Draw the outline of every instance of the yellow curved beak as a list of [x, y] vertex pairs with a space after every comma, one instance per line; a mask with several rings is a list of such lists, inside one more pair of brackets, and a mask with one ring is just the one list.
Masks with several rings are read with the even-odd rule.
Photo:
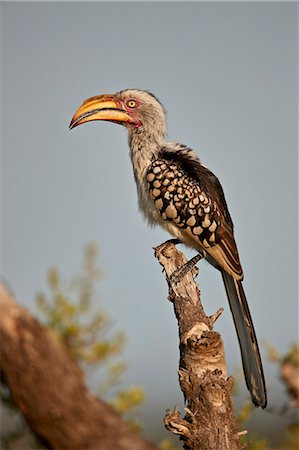
[[131, 122], [133, 121], [130, 115], [124, 110], [119, 107], [114, 96], [109, 94], [104, 94], [106, 95], [102, 95], [89, 98], [83, 102], [83, 103], [76, 111], [70, 123], [69, 128], [72, 129], [86, 122], [97, 120], [104, 120], [119, 123]]

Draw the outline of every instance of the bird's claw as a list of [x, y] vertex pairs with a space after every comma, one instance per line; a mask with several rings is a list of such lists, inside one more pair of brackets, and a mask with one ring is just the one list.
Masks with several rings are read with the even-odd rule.
[[169, 283], [171, 287], [172, 287], [178, 284], [182, 278], [183, 277], [180, 273], [180, 269], [178, 269], [170, 275], [169, 279]]
[[173, 239], [169, 239], [161, 244], [160, 244], [156, 247], [154, 247], [155, 252], [160, 251], [161, 248], [166, 249], [172, 244], [176, 245], [181, 243], [181, 241], [180, 240], [176, 238], [171, 238]]

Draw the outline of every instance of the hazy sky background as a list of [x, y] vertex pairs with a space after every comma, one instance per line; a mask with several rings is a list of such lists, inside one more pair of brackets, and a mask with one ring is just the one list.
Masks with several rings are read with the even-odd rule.
[[[45, 289], [47, 269], [56, 264], [67, 278], [79, 271], [85, 244], [92, 241], [98, 244], [104, 277], [99, 286], [99, 293], [105, 308], [113, 318], [116, 328], [126, 332], [127, 342], [124, 358], [130, 367], [125, 378], [127, 383], [142, 385], [148, 394], [143, 417], [148, 437], [157, 432], [167, 435], [162, 424], [165, 409], [182, 402], [177, 380], [178, 350], [177, 326], [170, 303], [166, 301], [167, 292], [165, 280], [151, 248], [169, 237], [163, 230], [148, 228], [137, 211], [136, 194], [128, 152], [126, 130], [113, 124], [94, 122], [69, 132], [68, 125], [75, 110], [86, 97], [133, 87], [151, 90], [168, 110], [169, 138], [187, 144], [196, 150], [201, 159], [221, 180], [235, 225], [236, 237], [245, 274], [244, 284], [258, 336], [276, 346], [283, 353], [296, 338], [298, 326], [297, 257], [297, 64], [296, 3], [269, 3], [13, 3], [2, 3], [2, 174], [1, 179], [2, 201], [2, 272], [11, 285], [19, 302], [36, 312], [34, 300], [37, 290]], [[223, 305], [226, 311], [216, 325], [224, 340], [229, 372], [241, 366], [237, 340], [220, 275], [205, 263], [200, 263], [199, 281], [207, 314]], [[274, 367], [265, 361], [265, 371], [269, 389], [269, 405], [278, 407], [285, 398]], [[267, 424], [279, 434], [281, 420], [266, 412], [256, 411], [255, 416], [256, 430], [262, 432]]]

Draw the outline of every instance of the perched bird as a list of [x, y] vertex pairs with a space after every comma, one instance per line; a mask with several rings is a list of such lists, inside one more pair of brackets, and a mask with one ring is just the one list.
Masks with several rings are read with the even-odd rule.
[[89, 121], [104, 120], [124, 125], [128, 131], [130, 153], [136, 184], [140, 210], [149, 223], [162, 226], [172, 235], [184, 244], [195, 249], [210, 263], [221, 272], [239, 340], [246, 383], [255, 405], [265, 408], [267, 403], [265, 383], [261, 359], [250, 312], [242, 285], [243, 273], [234, 236], [234, 229], [221, 184], [215, 175], [203, 165], [193, 150], [182, 144], [166, 141], [166, 116], [165, 109], [156, 97], [149, 92], [135, 89], [127, 89], [112, 95], [99, 95], [85, 100], [75, 113], [70, 124], [70, 129]]

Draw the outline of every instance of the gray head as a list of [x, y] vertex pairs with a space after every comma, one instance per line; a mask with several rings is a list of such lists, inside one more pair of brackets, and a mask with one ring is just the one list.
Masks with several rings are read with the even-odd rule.
[[108, 94], [92, 97], [84, 101], [80, 108], [76, 111], [70, 124], [71, 129], [83, 123], [96, 120], [106, 120], [126, 126], [130, 136], [137, 134], [143, 134], [158, 140], [164, 140], [166, 133], [166, 113], [164, 108], [158, 99], [152, 94], [147, 91], [132, 89], [127, 89], [113, 94]]

